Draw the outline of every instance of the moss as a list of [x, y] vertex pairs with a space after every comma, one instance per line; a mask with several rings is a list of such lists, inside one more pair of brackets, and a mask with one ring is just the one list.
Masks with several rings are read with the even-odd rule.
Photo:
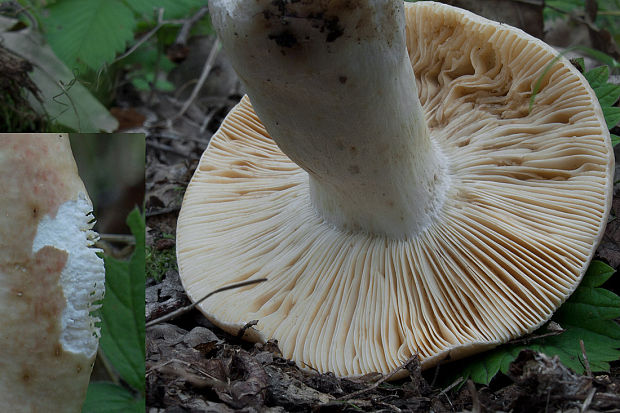
[[176, 251], [175, 247], [159, 250], [152, 246], [146, 246], [146, 274], [147, 278], [153, 278], [159, 282], [168, 270], [172, 269], [176, 270], [177, 267], [176, 262]]

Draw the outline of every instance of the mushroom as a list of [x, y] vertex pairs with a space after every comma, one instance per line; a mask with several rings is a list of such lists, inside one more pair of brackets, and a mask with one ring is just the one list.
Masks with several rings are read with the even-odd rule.
[[[230, 113], [211, 140], [188, 187], [178, 221], [177, 252], [181, 279], [191, 301], [227, 283], [266, 277], [269, 281], [220, 294], [202, 303], [199, 308], [213, 323], [234, 334], [251, 319], [259, 322], [245, 337], [255, 340], [277, 339], [283, 355], [303, 366], [344, 377], [391, 371], [417, 353], [424, 368], [486, 350], [533, 330], [545, 323], [578, 285], [601, 238], [611, 204], [613, 154], [608, 131], [594, 93], [580, 73], [550, 47], [522, 31], [447, 5], [430, 2], [403, 3], [397, 0], [323, 1], [211, 0], [211, 17], [223, 46], [249, 94]], [[529, 103], [537, 82], [541, 84], [530, 111]]]
[[0, 134], [0, 300], [0, 412], [79, 412], [85, 397], [91, 371], [98, 345], [99, 329], [96, 324], [99, 320], [91, 314], [104, 296], [104, 261], [97, 256], [98, 249], [92, 247], [98, 235], [93, 230], [92, 204], [77, 171], [67, 134]]

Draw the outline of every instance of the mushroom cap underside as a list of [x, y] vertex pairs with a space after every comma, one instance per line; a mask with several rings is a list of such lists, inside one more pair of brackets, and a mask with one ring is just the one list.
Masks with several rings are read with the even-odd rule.
[[[426, 369], [448, 356], [454, 359], [478, 352], [534, 330], [545, 322], [578, 285], [602, 236], [611, 200], [613, 155], [608, 131], [594, 93], [577, 70], [550, 47], [519, 30], [446, 5], [429, 2], [406, 4], [407, 44], [431, 137], [449, 161], [450, 186], [441, 212], [429, 228], [417, 237], [404, 241], [362, 233], [346, 233], [329, 226], [311, 205], [307, 174], [285, 156], [267, 134], [246, 96], [229, 114], [204, 153], [186, 193], [178, 223], [177, 252], [181, 279], [191, 300], [195, 301], [224, 284], [266, 277], [269, 281], [221, 293], [200, 304], [200, 309], [216, 324], [233, 333], [253, 319], [259, 324], [245, 334], [255, 340], [277, 339], [283, 356], [322, 372], [331, 371], [342, 377], [376, 372], [389, 372], [417, 353]], [[530, 111], [530, 100], [536, 83], [540, 86]]]

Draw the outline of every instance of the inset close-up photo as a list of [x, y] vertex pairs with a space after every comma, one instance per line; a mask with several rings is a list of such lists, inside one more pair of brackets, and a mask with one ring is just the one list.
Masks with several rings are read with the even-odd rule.
[[0, 412], [305, 412], [618, 411], [620, 404], [620, 172], [620, 0], [303, 0], [0, 0], [0, 269]]
[[60, 133], [22, 134], [0, 134], [0, 315], [0, 412], [139, 412], [144, 410], [144, 218], [142, 211], [144, 195], [144, 134], [66, 134]]

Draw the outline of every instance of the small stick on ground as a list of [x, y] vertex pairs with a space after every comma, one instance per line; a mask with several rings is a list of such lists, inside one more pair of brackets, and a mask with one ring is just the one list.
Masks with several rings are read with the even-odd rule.
[[464, 377], [460, 377], [447, 387], [442, 390], [437, 396], [438, 397], [444, 395], [446, 399], [452, 408], [454, 408], [454, 407], [447, 393], [455, 387], [459, 385], [464, 379]]
[[479, 399], [477, 390], [472, 380], [468, 380], [467, 382], [467, 386], [471, 396], [472, 400], [472, 413], [481, 413], [481, 408], [480, 401]]
[[319, 370], [312, 366], [305, 363], [303, 363], [305, 367], [313, 371], [318, 374], [322, 374], [321, 373]]
[[348, 400], [360, 395], [366, 392], [376, 389], [380, 385], [391, 378], [396, 374], [402, 370], [406, 369], [409, 364], [418, 357], [418, 354], [416, 353], [404, 363], [368, 387], [341, 397], [337, 400]]
[[215, 60], [219, 52], [220, 46], [219, 40], [216, 40], [214, 43], [205, 63], [199, 79], [192, 92], [190, 96], [184, 104], [180, 111], [172, 118], [172, 122], [173, 121], [183, 116], [187, 110], [191, 105], [198, 95], [212, 68], [215, 62]]
[[147, 33], [140, 38], [132, 47], [119, 56], [115, 58], [115, 60], [111, 63], [113, 64], [123, 59], [131, 54], [154, 35], [158, 30], [166, 24], [163, 18], [165, 9], [160, 7], [157, 11], [157, 21], [156, 26]]
[[377, 404], [380, 405], [384, 406], [391, 410], [392, 411], [399, 413], [403, 410], [394, 405], [390, 404], [386, 402], [381, 401], [377, 401]]
[[135, 238], [133, 235], [117, 234], [108, 234], [102, 233], [104, 234], [99, 234], [99, 239], [102, 241], [117, 243], [127, 244], [131, 245], [135, 245]]
[[463, 377], [460, 377], [457, 379], [451, 384], [447, 387], [442, 390], [441, 391], [438, 395], [439, 396], [443, 395], [441, 394], [446, 394], [455, 387], [461, 383], [464, 379]]
[[580, 412], [585, 413], [588, 409], [593, 399], [596, 392], [596, 388], [592, 387], [589, 392], [581, 407]]
[[186, 22], [184, 22], [181, 28], [178, 33], [175, 43], [179, 45], [186, 45], [190, 32], [194, 25], [204, 17], [208, 12], [208, 7], [203, 5], [192, 17], [188, 18]]
[[241, 340], [247, 330], [248, 329], [258, 324], [258, 320], [252, 320], [248, 322], [239, 330], [239, 331], [236, 336], [237, 339]]
[[228, 285], [213, 291], [203, 297], [195, 302], [187, 306], [178, 309], [168, 314], [153, 320], [146, 323], [146, 328], [152, 327], [154, 325], [167, 321], [171, 320], [194, 309], [195, 307], [208, 298], [217, 293], [250, 285], [262, 282], [267, 281], [267, 279], [263, 278], [261, 279], [251, 280], [233, 284]]
[[555, 336], [562, 334], [565, 330], [561, 329], [561, 330], [552, 331], [550, 332], [537, 335], [534, 335], [522, 338], [509, 341], [507, 344], [523, 344], [528, 345], [531, 341], [543, 338]]
[[434, 387], [437, 379], [439, 375], [439, 372], [441, 363], [439, 363], [435, 366], [433, 378], [430, 385], [432, 387]]
[[585, 347], [583, 340], [580, 340], [580, 345], [582, 353], [582, 354], [587, 377], [592, 377], [592, 373], [588, 358], [587, 357]]

